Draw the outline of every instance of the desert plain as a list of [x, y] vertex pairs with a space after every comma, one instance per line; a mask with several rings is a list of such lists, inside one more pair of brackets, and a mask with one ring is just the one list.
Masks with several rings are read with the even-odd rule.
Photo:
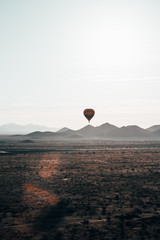
[[26, 240], [30, 239], [35, 240], [51, 239], [58, 240], [118, 240], [122, 239], [135, 240], [145, 240], [160, 239], [160, 142], [112, 142], [103, 141], [61, 142], [7, 142], [0, 142], [0, 239], [7, 240], [18, 240], [22, 239]]

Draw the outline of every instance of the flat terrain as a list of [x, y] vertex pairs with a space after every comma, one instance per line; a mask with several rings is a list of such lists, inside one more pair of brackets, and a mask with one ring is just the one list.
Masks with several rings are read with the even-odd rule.
[[0, 239], [7, 240], [31, 239], [36, 240], [42, 239], [67, 240], [74, 240], [127, 239], [131, 240], [148, 239], [160, 239], [160, 144], [156, 143], [103, 143], [99, 142], [71, 143], [36, 143], [0, 143]]

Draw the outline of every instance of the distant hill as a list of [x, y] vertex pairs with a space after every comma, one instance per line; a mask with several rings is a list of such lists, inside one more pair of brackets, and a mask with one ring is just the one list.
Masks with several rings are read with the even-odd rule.
[[72, 130], [66, 127], [63, 128], [57, 131], [57, 132], [61, 133], [59, 132], [65, 132], [69, 130]]
[[156, 137], [160, 137], [160, 129], [157, 130], [153, 132], [152, 131], [152, 135]]
[[53, 137], [57, 135], [57, 133], [48, 131], [45, 132], [37, 131], [26, 135], [27, 137], [32, 138], [38, 139], [39, 138]]
[[160, 125], [155, 125], [153, 126], [152, 126], [146, 129], [147, 130], [151, 132], [156, 132], [154, 131], [160, 130]]
[[147, 139], [151, 138], [151, 135], [149, 131], [141, 128], [135, 125], [131, 126], [126, 126], [126, 127], [124, 126], [111, 132], [110, 137], [114, 138], [118, 138], [123, 140], [127, 139], [128, 140], [140, 140]]
[[44, 126], [31, 124], [25, 125], [21, 125], [14, 123], [9, 123], [7, 124], [1, 125], [0, 128], [0, 134], [25, 134], [30, 133], [36, 131], [52, 131], [54, 132], [58, 130], [57, 128], [49, 128]]
[[69, 129], [67, 130], [66, 128], [66, 131], [50, 132], [51, 131], [42, 132], [38, 131], [25, 135], [27, 138], [36, 139], [53, 140], [51, 139], [56, 140], [61, 140], [65, 139], [64, 140], [68, 138], [79, 138], [84, 137], [78, 134], [76, 134], [76, 131]]
[[99, 137], [104, 137], [102, 138], [110, 137], [112, 134], [112, 132], [117, 131], [119, 128], [116, 126], [112, 125], [108, 123], [104, 123], [106, 124], [103, 124], [98, 127], [96, 127], [96, 135]]
[[89, 125], [85, 126], [85, 127], [81, 129], [76, 131], [76, 133], [77, 133], [85, 137], [91, 137], [95, 136], [95, 127], [92, 126], [92, 125]]
[[77, 131], [76, 132], [81, 135], [88, 138], [98, 138], [96, 137], [101, 138], [103, 138], [108, 137], [111, 132], [118, 129], [119, 128], [115, 126], [108, 123], [104, 123], [106, 124], [103, 124], [97, 127], [94, 127], [90, 125], [88, 125], [81, 129]]

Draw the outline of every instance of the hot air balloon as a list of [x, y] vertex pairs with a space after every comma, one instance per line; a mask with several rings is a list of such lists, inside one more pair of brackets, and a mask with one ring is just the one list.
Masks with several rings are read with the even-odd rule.
[[90, 121], [94, 115], [95, 113], [96, 112], [92, 109], [85, 109], [83, 113], [84, 115], [88, 120], [90, 123]]

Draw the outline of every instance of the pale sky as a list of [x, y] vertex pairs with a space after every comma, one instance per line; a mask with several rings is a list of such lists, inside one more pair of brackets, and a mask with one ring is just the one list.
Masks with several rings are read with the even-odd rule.
[[26, 124], [30, 123], [56, 127], [68, 127], [76, 130], [88, 124], [83, 115], [83, 109], [88, 108], [94, 108], [96, 113], [91, 123], [94, 127], [107, 122], [118, 126], [135, 125], [146, 127], [160, 123], [160, 0], [155, 0], [0, 0], [0, 125], [12, 122], [20, 124]]

